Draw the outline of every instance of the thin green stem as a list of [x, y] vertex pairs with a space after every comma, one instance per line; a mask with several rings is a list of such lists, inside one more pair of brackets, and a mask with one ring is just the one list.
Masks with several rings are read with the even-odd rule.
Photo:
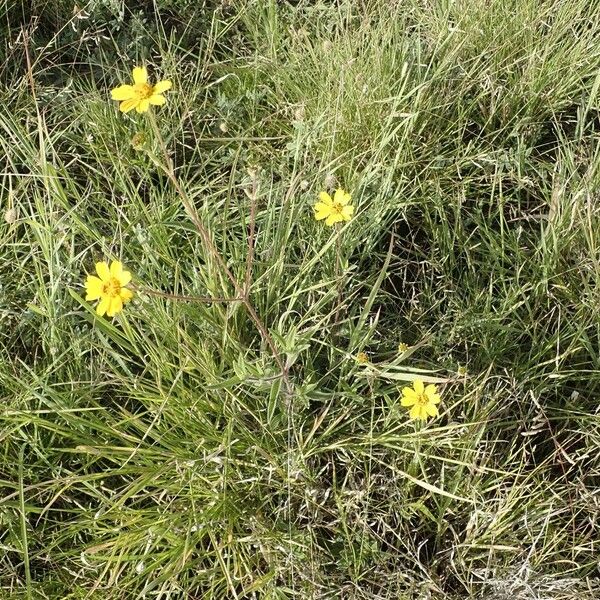
[[131, 284], [131, 288], [138, 293], [143, 293], [152, 296], [175, 300], [185, 302], [214, 303], [225, 303], [244, 302], [244, 297], [235, 297], [229, 298], [221, 297], [199, 296], [175, 294], [136, 286]]
[[182, 202], [185, 209], [201, 237], [204, 244], [210, 254], [215, 260], [220, 269], [226, 276], [232, 284], [237, 295], [241, 300], [263, 339], [270, 349], [280, 371], [285, 384], [288, 401], [291, 397], [293, 389], [289, 377], [288, 370], [279, 353], [270, 334], [248, 298], [246, 287], [240, 285], [216, 247], [208, 229], [201, 220], [187, 194], [181, 186], [176, 176], [173, 165], [154, 115], [150, 111], [150, 122], [160, 146], [165, 160], [165, 166], [157, 162], [157, 166], [161, 167], [173, 185]]
[[336, 235], [335, 241], [336, 263], [335, 269], [336, 289], [336, 302], [334, 312], [334, 323], [333, 328], [334, 334], [337, 329], [339, 324], [342, 300], [343, 283], [342, 278], [341, 249], [341, 240], [340, 231], [336, 223], [335, 235]]

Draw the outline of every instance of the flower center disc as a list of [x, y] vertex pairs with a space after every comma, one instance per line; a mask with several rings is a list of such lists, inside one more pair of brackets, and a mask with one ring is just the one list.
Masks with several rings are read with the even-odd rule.
[[337, 202], [335, 203], [333, 203], [332, 210], [337, 213], [340, 215], [343, 209], [343, 205], [341, 203]]
[[144, 84], [137, 84], [134, 86], [135, 92], [139, 99], [146, 99], [152, 96], [153, 92], [153, 87], [146, 83]]
[[429, 404], [429, 401], [427, 396], [423, 393], [422, 394], [418, 394], [416, 403], [421, 406], [425, 406]]
[[115, 278], [111, 278], [109, 281], [104, 284], [103, 289], [103, 293], [111, 297], [115, 297], [120, 295], [121, 289], [121, 285], [119, 281]]

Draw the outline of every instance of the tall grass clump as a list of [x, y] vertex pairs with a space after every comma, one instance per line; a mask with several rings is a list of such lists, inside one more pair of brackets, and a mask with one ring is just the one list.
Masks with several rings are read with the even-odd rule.
[[[595, 0], [292, 2], [192, 2], [161, 0], [150, 7], [92, 1], [69, 15], [61, 2], [0, 7], [5, 42], [0, 51], [0, 287], [0, 545], [0, 598], [178, 598], [551, 599], [599, 597], [597, 550], [599, 459], [599, 170], [600, 10]], [[113, 318], [99, 317], [83, 285], [98, 262], [119, 260], [133, 275], [134, 298]], [[171, 80], [166, 103], [146, 113], [121, 113], [109, 90], [128, 83], [135, 65], [146, 65], [151, 81]], [[319, 193], [350, 192], [354, 215], [331, 228], [313, 217]], [[417, 379], [437, 385], [440, 415], [426, 421], [410, 420], [405, 401], [418, 387]]]

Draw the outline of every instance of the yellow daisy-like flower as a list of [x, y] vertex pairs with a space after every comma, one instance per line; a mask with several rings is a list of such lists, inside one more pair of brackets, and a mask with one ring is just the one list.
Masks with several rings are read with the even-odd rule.
[[368, 355], [364, 352], [359, 352], [356, 357], [356, 361], [360, 364], [365, 364], [369, 362], [369, 360]]
[[409, 414], [410, 418], [426, 420], [429, 416], [434, 417], [440, 414], [436, 405], [440, 403], [440, 395], [436, 393], [437, 389], [435, 385], [430, 384], [425, 387], [421, 380], [415, 380], [412, 387], [403, 387], [402, 392], [401, 405], [405, 407], [412, 407]]
[[408, 351], [410, 347], [409, 345], [403, 342], [400, 342], [398, 346], [398, 353], [402, 354]]
[[112, 90], [111, 95], [112, 99], [121, 102], [119, 107], [121, 111], [126, 113], [134, 109], [139, 113], [148, 111], [150, 105], [154, 105], [159, 106], [165, 104], [166, 100], [162, 93], [172, 88], [172, 82], [168, 80], [160, 81], [154, 85], [149, 84], [147, 80], [147, 71], [145, 67], [135, 67], [133, 70], [134, 85], [122, 85]]
[[109, 268], [107, 262], [100, 262], [96, 263], [96, 270], [99, 276], [88, 275], [86, 282], [86, 301], [100, 300], [95, 312], [100, 316], [106, 315], [112, 317], [122, 310], [124, 304], [133, 298], [133, 292], [125, 287], [131, 280], [131, 273], [123, 270], [123, 266], [121, 262], [117, 261], [113, 261]]
[[350, 205], [351, 195], [338, 188], [335, 192], [333, 199], [328, 193], [323, 191], [319, 195], [319, 201], [314, 206], [316, 220], [321, 220], [326, 219], [325, 224], [332, 227], [336, 222], [349, 221], [354, 213], [354, 207]]

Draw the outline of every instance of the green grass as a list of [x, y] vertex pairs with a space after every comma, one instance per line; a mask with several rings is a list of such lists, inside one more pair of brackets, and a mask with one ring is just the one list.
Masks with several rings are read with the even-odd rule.
[[[0, 598], [102, 599], [163, 598], [522, 600], [599, 597], [598, 534], [600, 343], [600, 2], [589, 0], [434, 0], [310, 2], [240, 2], [200, 5], [173, 1], [128, 23], [105, 2], [85, 19], [58, 26], [48, 17], [27, 43], [31, 71], [11, 7], [0, 7], [6, 39], [0, 76], [0, 398]], [[154, 111], [180, 186], [210, 233], [211, 244], [202, 238], [165, 170], [159, 141], [146, 115], [120, 114], [108, 93], [144, 60], [153, 79], [172, 79], [167, 105]], [[97, 261], [115, 258], [132, 271], [140, 293], [116, 319], [97, 318], [82, 285]], [[403, 384], [420, 373], [441, 380], [441, 415], [420, 426], [410, 421], [398, 398]], [[357, 215], [337, 231], [312, 218], [319, 191], [339, 185], [351, 191]], [[212, 244], [241, 286], [250, 274], [249, 301], [258, 319], [241, 303], [177, 301], [143, 292], [235, 298], [236, 292], [211, 248]], [[370, 365], [358, 365], [355, 356], [367, 351]], [[146, 140], [140, 149], [130, 142], [140, 132]], [[412, 347], [399, 357], [400, 341]]]

